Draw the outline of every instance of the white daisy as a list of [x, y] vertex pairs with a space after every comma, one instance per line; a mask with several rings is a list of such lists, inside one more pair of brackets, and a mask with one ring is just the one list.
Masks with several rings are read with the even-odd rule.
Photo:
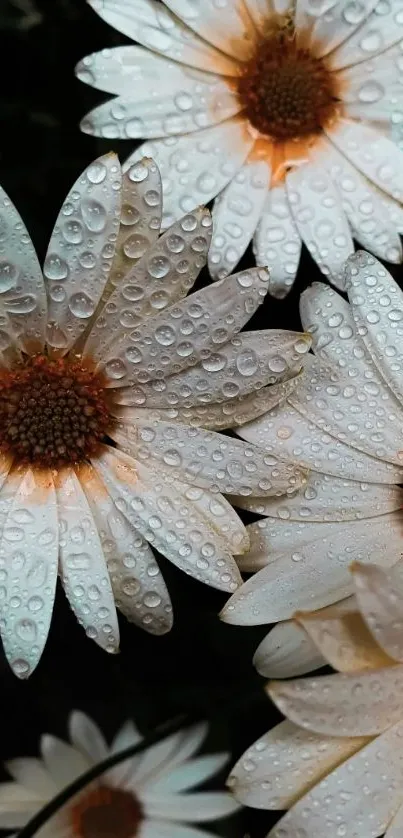
[[71, 606], [89, 636], [109, 651], [117, 651], [119, 637], [115, 603], [130, 620], [157, 634], [169, 630], [173, 618], [170, 599], [149, 543], [187, 573], [221, 590], [234, 591], [241, 579], [232, 555], [249, 547], [245, 528], [220, 492], [285, 492], [304, 478], [301, 470], [231, 438], [197, 427], [222, 428], [260, 414], [292, 388], [311, 338], [291, 332], [240, 332], [266, 294], [268, 277], [263, 269], [248, 270], [184, 298], [206, 260], [211, 233], [211, 217], [203, 208], [185, 216], [160, 238], [161, 184], [157, 167], [149, 159], [134, 165], [123, 176], [116, 156], [108, 155], [89, 166], [65, 199], [51, 239], [42, 274], [27, 232], [6, 195], [1, 195], [0, 308], [0, 563], [1, 635], [7, 657], [18, 676], [26, 677], [39, 661], [51, 620], [58, 569]]
[[[238, 563], [242, 570], [258, 571], [230, 600], [224, 610], [224, 620], [244, 624], [287, 621], [295, 611], [321, 608], [348, 596], [353, 589], [348, 567], [353, 560], [391, 566], [402, 557], [403, 453], [403, 293], [386, 270], [374, 257], [360, 253], [350, 258], [346, 268], [346, 282], [350, 304], [337, 293], [321, 283], [315, 284], [301, 296], [301, 316], [304, 327], [311, 331], [315, 353], [297, 389], [278, 408], [239, 431], [246, 440], [258, 443], [275, 456], [288, 456], [311, 471], [305, 490], [289, 498], [267, 501], [263, 498], [236, 500], [240, 505], [269, 516], [249, 527], [252, 551]], [[323, 660], [296, 624], [284, 622], [263, 641], [256, 657], [256, 663], [262, 673], [275, 677], [301, 673], [320, 665]]]
[[374, 565], [355, 564], [352, 568], [355, 596], [350, 597], [348, 604], [331, 606], [320, 611], [300, 615], [301, 624], [325, 658], [339, 673], [326, 676], [271, 683], [267, 691], [286, 719], [253, 744], [234, 767], [229, 784], [238, 799], [250, 806], [265, 809], [290, 809], [270, 832], [268, 838], [339, 838], [345, 836], [359, 838], [401, 838], [403, 826], [403, 765], [401, 744], [403, 736], [403, 609], [402, 562], [388, 572]]
[[[207, 734], [207, 725], [200, 724], [170, 736], [139, 754], [108, 770], [60, 809], [38, 833], [43, 838], [146, 838], [208, 838], [208, 833], [188, 824], [215, 820], [231, 814], [240, 807], [229, 793], [217, 791], [193, 791], [195, 787], [209, 780], [227, 763], [229, 755], [224, 753], [195, 756]], [[47, 733], [41, 738], [41, 758], [21, 757], [8, 762], [6, 767], [14, 782], [0, 783], [0, 828], [20, 829], [51, 799], [82, 774], [109, 756], [141, 742], [141, 736], [131, 721], [126, 722], [108, 747], [102, 733], [94, 722], [84, 714], [76, 711], [71, 714], [69, 721], [69, 744]]]
[[157, 161], [164, 181], [164, 223], [169, 225], [183, 213], [218, 196], [213, 210], [214, 236], [208, 261], [214, 278], [226, 276], [238, 262], [252, 237], [257, 264], [271, 268], [270, 291], [281, 298], [292, 288], [303, 241], [322, 270], [338, 287], [343, 287], [342, 264], [354, 249], [352, 236], [383, 259], [398, 263], [403, 256], [398, 232], [403, 230], [403, 153], [389, 136], [391, 123], [398, 127], [403, 118], [403, 0], [295, 0], [182, 0], [88, 0], [101, 18], [143, 46], [121, 46], [88, 56], [78, 65], [77, 74], [82, 80], [117, 97], [92, 111], [81, 124], [85, 132], [108, 138], [149, 138], [128, 158], [130, 164], [146, 153]]

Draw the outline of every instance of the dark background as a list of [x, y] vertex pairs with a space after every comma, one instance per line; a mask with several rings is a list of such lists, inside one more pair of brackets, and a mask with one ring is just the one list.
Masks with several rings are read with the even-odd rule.
[[[182, 713], [213, 719], [212, 745], [231, 749], [233, 760], [279, 718], [263, 692], [264, 682], [251, 666], [252, 654], [267, 629], [263, 627], [248, 629], [225, 625], [216, 617], [226, 600], [223, 595], [186, 577], [161, 558], [161, 566], [174, 603], [175, 625], [171, 634], [155, 639], [121, 619], [121, 654], [111, 658], [87, 638], [70, 611], [62, 591], [58, 590], [50, 635], [41, 663], [27, 683], [14, 678], [0, 652], [0, 761], [19, 755], [36, 753], [40, 734], [45, 731], [65, 736], [67, 715], [73, 707], [87, 711], [110, 736], [125, 718], [132, 715], [145, 733], [167, 719]], [[113, 147], [124, 160], [134, 146], [127, 142], [97, 140], [79, 133], [78, 124], [85, 113], [106, 97], [75, 80], [73, 67], [86, 54], [126, 42], [124, 38], [102, 22], [83, 0], [0, 0], [0, 65], [1, 73], [0, 134], [0, 181], [19, 209], [42, 260], [61, 202], [78, 175], [92, 159]], [[316, 267], [305, 253], [295, 287], [286, 301], [279, 303], [268, 298], [253, 321], [254, 326], [298, 328], [298, 296], [303, 287], [319, 277]], [[269, 813], [247, 809], [238, 820], [232, 821], [222, 830], [228, 835], [262, 838], [276, 818]], [[249, 253], [244, 264], [251, 264]]]

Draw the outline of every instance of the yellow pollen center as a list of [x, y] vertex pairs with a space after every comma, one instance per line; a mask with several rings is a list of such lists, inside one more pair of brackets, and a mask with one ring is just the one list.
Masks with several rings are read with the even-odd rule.
[[108, 394], [101, 376], [79, 362], [62, 359], [52, 360], [42, 354], [27, 359], [11, 370], [0, 367], [0, 452], [12, 454], [19, 461], [42, 467], [60, 467], [67, 464], [77, 464], [94, 455], [112, 425], [112, 421], [108, 407]]
[[245, 66], [244, 71], [238, 82], [238, 95], [245, 113], [252, 125], [262, 134], [277, 142], [308, 137], [319, 133], [335, 116], [339, 100], [335, 75], [329, 71], [323, 60], [314, 57], [309, 50], [298, 46], [295, 36], [282, 27], [261, 41], [254, 56]]
[[72, 808], [72, 830], [74, 838], [134, 838], [138, 833], [138, 828], [142, 818], [142, 809], [139, 802], [130, 792], [104, 786], [100, 786], [84, 796], [79, 803]]

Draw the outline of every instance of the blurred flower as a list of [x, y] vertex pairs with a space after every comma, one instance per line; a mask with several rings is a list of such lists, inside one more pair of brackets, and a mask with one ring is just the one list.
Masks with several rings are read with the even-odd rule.
[[132, 163], [146, 153], [157, 161], [163, 178], [165, 224], [219, 195], [213, 210], [214, 234], [209, 257], [210, 271], [215, 278], [227, 275], [240, 259], [252, 237], [257, 264], [271, 268], [270, 291], [282, 298], [293, 285], [303, 241], [322, 271], [343, 288], [342, 265], [354, 248], [352, 236], [382, 259], [397, 263], [403, 258], [398, 232], [403, 230], [403, 153], [388, 135], [402, 123], [403, 17], [400, 1], [351, 3], [340, 0], [296, 0], [170, 0], [88, 0], [102, 19], [143, 46], [122, 46], [90, 55], [78, 64], [77, 75], [82, 81], [116, 96], [84, 117], [82, 131], [106, 138], [149, 138], [128, 160]]
[[[238, 562], [242, 571], [258, 571], [229, 601], [224, 610], [224, 620], [247, 625], [288, 620], [296, 610], [321, 608], [348, 596], [353, 589], [348, 567], [353, 559], [391, 567], [402, 555], [403, 456], [403, 294], [385, 268], [367, 253], [357, 253], [346, 265], [346, 279], [349, 303], [326, 285], [315, 284], [302, 295], [300, 310], [303, 324], [312, 334], [314, 352], [296, 390], [277, 408], [239, 431], [246, 440], [263, 445], [271, 455], [287, 457], [311, 471], [303, 491], [282, 499], [236, 499], [237, 504], [269, 517], [250, 526], [251, 552]], [[272, 677], [301, 674], [321, 665], [321, 657], [297, 625], [285, 622], [279, 625], [262, 643], [256, 654], [255, 663], [262, 674]]]
[[317, 612], [299, 615], [303, 625], [327, 662], [343, 672], [327, 676], [271, 683], [268, 692], [286, 719], [249, 748], [234, 768], [229, 783], [237, 798], [248, 805], [264, 809], [290, 809], [269, 834], [271, 838], [338, 838], [350, 835], [359, 838], [377, 838], [385, 832], [385, 838], [400, 838], [403, 828], [403, 564], [388, 571], [374, 565], [353, 565], [355, 597]]
[[[110, 769], [76, 795], [54, 815], [38, 834], [55, 838], [157, 838], [205, 838], [210, 834], [186, 824], [216, 820], [231, 814], [240, 807], [229, 793], [216, 791], [192, 791], [195, 787], [209, 780], [227, 763], [229, 755], [224, 753], [194, 757], [207, 735], [207, 725], [201, 724], [172, 735]], [[0, 828], [21, 828], [52, 798], [82, 774], [109, 756], [141, 742], [141, 736], [131, 721], [125, 723], [109, 747], [97, 725], [82, 712], [71, 713], [69, 721], [70, 744], [46, 733], [41, 740], [41, 759], [23, 757], [12, 760], [5, 766], [15, 782], [0, 783]]]
[[1, 519], [0, 560], [1, 634], [6, 654], [16, 674], [25, 678], [38, 663], [50, 625], [58, 568], [70, 605], [89, 636], [109, 651], [117, 651], [119, 639], [115, 602], [128, 618], [156, 635], [169, 630], [173, 619], [169, 596], [149, 543], [191, 576], [224, 591], [233, 591], [241, 581], [233, 555], [248, 548], [246, 529], [220, 492], [269, 494], [287, 491], [304, 481], [304, 471], [240, 441], [197, 427], [222, 428], [257, 416], [292, 389], [311, 338], [291, 332], [239, 332], [265, 297], [268, 275], [262, 268], [246, 271], [184, 298], [205, 262], [211, 234], [211, 218], [204, 208], [182, 217], [160, 240], [161, 186], [158, 169], [150, 159], [134, 164], [123, 177], [117, 157], [109, 154], [90, 165], [67, 196], [51, 238], [43, 275], [27, 232], [6, 195], [1, 195], [0, 330], [0, 509]]

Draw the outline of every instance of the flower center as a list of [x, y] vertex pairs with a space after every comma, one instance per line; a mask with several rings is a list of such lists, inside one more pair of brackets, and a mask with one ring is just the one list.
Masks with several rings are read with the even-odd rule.
[[328, 69], [324, 61], [313, 56], [309, 50], [298, 46], [294, 33], [279, 25], [275, 32], [270, 34], [261, 41], [254, 56], [245, 66], [245, 70], [238, 83], [238, 93], [243, 109], [251, 124], [261, 133], [268, 136], [275, 141], [285, 141], [314, 135], [320, 133], [324, 126], [330, 122], [337, 112], [338, 92], [335, 76]]
[[14, 455], [18, 460], [42, 467], [59, 467], [63, 465], [79, 463], [96, 453], [98, 447], [112, 423], [107, 402], [107, 393], [102, 378], [80, 363], [63, 359], [51, 360], [41, 354], [26, 360], [12, 370], [0, 368], [0, 450]]
[[137, 834], [139, 825], [142, 819], [142, 808], [136, 798], [129, 792], [104, 786], [100, 786], [85, 795], [77, 805], [72, 808], [72, 817], [73, 835], [77, 838], [134, 838]]

